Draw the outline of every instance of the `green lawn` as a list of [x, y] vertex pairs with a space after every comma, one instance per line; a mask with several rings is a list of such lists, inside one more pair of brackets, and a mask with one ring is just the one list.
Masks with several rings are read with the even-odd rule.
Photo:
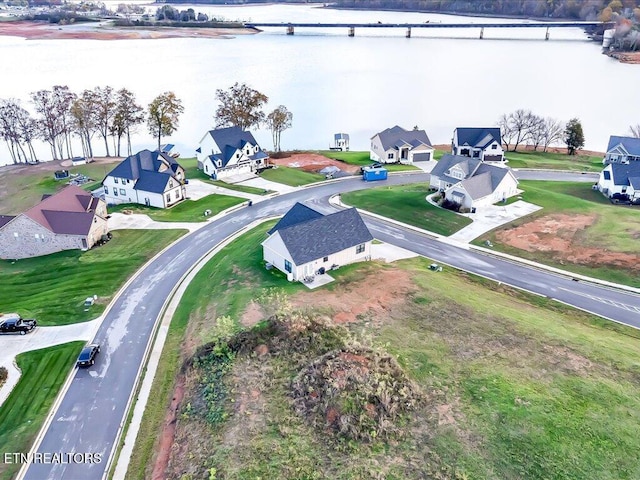
[[[366, 151], [357, 152], [357, 151], [344, 152], [336, 151], [319, 151], [318, 153], [327, 157], [330, 158], [342, 161], [348, 164], [362, 166], [370, 165], [372, 161], [370, 158], [370, 152]], [[405, 171], [418, 170], [418, 168], [412, 165], [394, 164], [386, 164], [385, 167], [389, 172]]]
[[595, 172], [599, 172], [603, 169], [602, 160], [603, 156], [593, 156], [578, 154], [573, 156], [557, 153], [547, 153], [540, 151], [535, 152], [531, 151], [524, 151], [512, 152], [505, 152], [505, 156], [508, 160], [508, 166], [512, 168], [554, 169], [565, 170]]
[[[84, 342], [73, 342], [62, 345], [21, 354], [17, 358], [17, 363], [22, 373], [20, 380], [5, 402], [0, 408], [0, 450], [2, 454], [14, 452], [24, 453], [28, 452], [52, 405], [62, 385], [74, 364]], [[21, 464], [0, 462], [0, 480], [9, 480], [15, 476]]]
[[420, 184], [405, 185], [375, 188], [346, 193], [341, 196], [343, 202], [348, 205], [353, 206], [433, 232], [447, 236], [452, 234], [471, 223], [470, 219], [448, 210], [433, 206], [424, 199], [430, 192], [427, 185]]
[[[113, 239], [105, 245], [83, 252], [76, 250], [62, 252], [41, 257], [20, 260], [14, 263], [7, 261], [0, 261], [0, 312], [19, 312], [24, 318], [35, 317], [41, 325], [64, 325], [96, 318], [104, 309], [120, 286], [151, 257], [184, 234], [184, 230], [118, 230], [113, 232]], [[85, 298], [95, 294], [99, 296], [98, 301], [85, 313], [83, 306]]]
[[595, 218], [594, 223], [578, 233], [574, 240], [579, 245], [589, 248], [595, 248], [604, 251], [625, 253], [633, 255], [640, 255], [640, 244], [636, 241], [640, 233], [640, 210], [635, 207], [612, 205], [600, 192], [592, 190], [590, 183], [572, 182], [521, 181], [520, 186], [525, 192], [521, 195], [523, 200], [542, 206], [544, 209], [532, 215], [516, 221], [476, 239], [474, 243], [481, 245], [488, 239], [493, 243], [495, 249], [578, 273], [614, 282], [640, 287], [640, 280], [635, 272], [620, 265], [580, 265], [567, 261], [560, 262], [552, 252], [528, 252], [508, 246], [497, 240], [496, 231], [512, 228], [542, 216], [554, 214], [589, 215]]
[[325, 179], [324, 175], [308, 172], [295, 168], [279, 166], [278, 167], [265, 170], [260, 174], [261, 177], [267, 180], [287, 185], [296, 187], [318, 182], [326, 180]]
[[231, 184], [221, 181], [212, 179], [197, 168], [197, 159], [193, 158], [187, 159], [179, 159], [179, 163], [185, 168], [185, 174], [187, 179], [197, 179], [220, 187], [251, 194], [264, 195], [272, 192], [270, 191], [255, 187]]
[[[164, 209], [152, 207], [148, 207], [138, 204], [122, 204], [109, 207], [109, 212], [121, 212], [125, 210], [137, 214], [145, 214], [154, 220], [165, 222], [202, 222], [206, 221], [216, 214], [233, 206], [246, 202], [243, 198], [218, 194], [212, 194], [195, 201], [190, 200], [186, 200], [170, 208]], [[204, 214], [205, 210], [211, 210], [211, 216], [205, 216]]]

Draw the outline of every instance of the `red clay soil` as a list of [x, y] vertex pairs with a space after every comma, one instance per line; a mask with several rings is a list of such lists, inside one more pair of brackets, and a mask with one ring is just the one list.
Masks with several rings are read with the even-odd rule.
[[27, 39], [80, 39], [103, 40], [177, 38], [227, 38], [231, 36], [254, 33], [251, 29], [229, 29], [176, 27], [113, 27], [106, 23], [83, 23], [64, 25], [51, 24], [43, 21], [16, 21], [14, 22], [0, 22], [0, 36], [15, 36]]
[[166, 414], [162, 431], [156, 451], [157, 455], [154, 462], [154, 466], [152, 474], [152, 480], [163, 480], [166, 478], [165, 473], [170, 457], [175, 435], [177, 416], [178, 411], [184, 395], [185, 385], [185, 379], [183, 375], [180, 375], [177, 380], [172, 401]]
[[602, 266], [607, 265], [640, 271], [640, 256], [626, 253], [608, 251], [601, 248], [590, 247], [580, 244], [579, 238], [582, 231], [589, 226], [593, 224], [596, 219], [596, 215], [577, 215], [556, 214], [540, 217], [515, 228], [497, 232], [496, 237], [498, 241], [515, 248], [529, 252], [548, 252], [558, 261], [581, 265]]
[[283, 158], [271, 158], [271, 162], [277, 165], [297, 168], [309, 172], [317, 172], [328, 166], [334, 166], [345, 172], [352, 173], [358, 173], [360, 168], [359, 166], [347, 164], [347, 163], [325, 157], [321, 155], [313, 153], [297, 153]]

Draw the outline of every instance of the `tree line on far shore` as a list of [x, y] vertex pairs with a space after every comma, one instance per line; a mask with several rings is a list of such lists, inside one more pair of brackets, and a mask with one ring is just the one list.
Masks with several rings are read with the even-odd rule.
[[[96, 137], [102, 140], [107, 158], [111, 155], [111, 146], [116, 156], [121, 156], [121, 145], [125, 139], [127, 155], [131, 155], [131, 137], [144, 122], [148, 131], [157, 141], [157, 146], [160, 150], [162, 138], [170, 135], [178, 129], [180, 115], [185, 111], [181, 101], [171, 90], [157, 96], [144, 108], [138, 103], [134, 94], [126, 88], [116, 90], [109, 86], [87, 89], [78, 95], [65, 86], [56, 85], [50, 89], [39, 90], [30, 94], [30, 102], [35, 112], [35, 116], [22, 106], [20, 101], [15, 99], [0, 99], [0, 139], [6, 141], [13, 163], [33, 163], [39, 161], [33, 146], [34, 141], [41, 140], [49, 145], [52, 161], [75, 157], [72, 139], [79, 139], [83, 156], [89, 158], [94, 157], [94, 142]], [[272, 133], [275, 151], [280, 151], [280, 138], [283, 131], [291, 127], [293, 115], [282, 104], [267, 115], [262, 109], [268, 101], [268, 97], [244, 84], [236, 83], [227, 90], [217, 89], [215, 96], [219, 104], [214, 116], [216, 127], [239, 126], [244, 130], [265, 124]]]

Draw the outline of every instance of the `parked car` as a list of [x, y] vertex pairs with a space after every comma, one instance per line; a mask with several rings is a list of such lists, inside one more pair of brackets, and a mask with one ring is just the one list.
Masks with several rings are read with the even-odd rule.
[[21, 336], [32, 331], [36, 327], [37, 323], [35, 319], [22, 319], [20, 315], [16, 313], [6, 314], [0, 315], [0, 333], [4, 334], [15, 333], [19, 333]]
[[81, 352], [78, 358], [77, 363], [77, 367], [88, 367], [94, 365], [96, 356], [100, 351], [100, 345], [94, 343], [85, 346]]

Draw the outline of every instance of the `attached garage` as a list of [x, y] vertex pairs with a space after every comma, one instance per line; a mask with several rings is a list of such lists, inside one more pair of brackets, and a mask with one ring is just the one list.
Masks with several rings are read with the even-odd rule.
[[422, 161], [430, 161], [431, 159], [432, 152], [427, 152], [425, 153], [414, 153], [413, 157], [413, 161], [415, 162]]

